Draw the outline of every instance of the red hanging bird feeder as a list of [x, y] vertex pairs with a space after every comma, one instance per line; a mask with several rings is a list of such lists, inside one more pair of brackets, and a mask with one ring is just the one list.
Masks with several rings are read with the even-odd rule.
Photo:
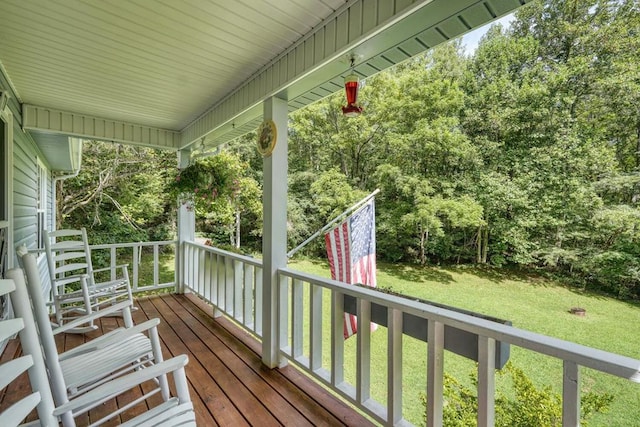
[[[359, 86], [359, 81], [358, 76], [354, 73], [352, 69], [350, 74], [345, 77], [344, 81], [347, 103], [342, 109], [344, 116], [349, 117], [356, 117], [362, 113], [362, 108], [357, 105], [357, 97]], [[351, 67], [353, 68], [354, 63], [354, 59], [352, 56], [351, 61]]]

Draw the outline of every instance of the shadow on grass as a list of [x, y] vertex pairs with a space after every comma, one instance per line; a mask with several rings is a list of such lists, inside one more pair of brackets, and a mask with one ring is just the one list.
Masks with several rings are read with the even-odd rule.
[[552, 286], [549, 282], [549, 279], [534, 271], [523, 270], [518, 268], [508, 267], [497, 267], [489, 265], [468, 264], [462, 265], [455, 265], [448, 267], [453, 270], [470, 274], [498, 283], [513, 280], [525, 281], [532, 285], [545, 287]]
[[454, 277], [449, 273], [442, 269], [429, 266], [423, 266], [407, 264], [394, 264], [380, 263], [378, 268], [388, 274], [399, 279], [419, 283], [430, 281], [445, 284], [449, 284], [455, 282]]

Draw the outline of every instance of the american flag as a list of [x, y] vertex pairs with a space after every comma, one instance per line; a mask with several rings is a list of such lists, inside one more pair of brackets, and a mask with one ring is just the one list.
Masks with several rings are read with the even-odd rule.
[[[375, 231], [375, 211], [373, 198], [339, 225], [328, 232], [325, 236], [325, 240], [332, 278], [349, 284], [358, 283], [376, 288], [376, 254]], [[357, 332], [357, 317], [345, 312], [344, 333], [345, 340]]]

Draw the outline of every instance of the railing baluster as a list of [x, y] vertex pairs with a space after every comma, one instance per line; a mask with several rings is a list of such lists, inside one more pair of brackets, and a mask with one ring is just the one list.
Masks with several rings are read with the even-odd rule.
[[357, 346], [356, 379], [357, 383], [356, 390], [356, 400], [360, 403], [364, 403], [370, 398], [371, 374], [371, 329], [370, 325], [371, 315], [371, 305], [369, 301], [362, 299], [358, 299], [357, 309], [358, 325], [358, 331], [356, 335], [357, 341]]
[[331, 384], [338, 388], [344, 381], [344, 297], [343, 293], [336, 291], [332, 291], [331, 328], [332, 326], [331, 339], [332, 344], [331, 351]]
[[[278, 321], [278, 343], [280, 349], [284, 349], [288, 346], [289, 340], [288, 332], [289, 310], [289, 278], [281, 275], [277, 275], [278, 285], [278, 311], [277, 315]], [[287, 361], [281, 359], [280, 366]]]
[[563, 427], [574, 427], [580, 425], [580, 383], [579, 366], [574, 362], [565, 360], [563, 363], [563, 386], [562, 401], [563, 399], [562, 423]]
[[444, 324], [430, 319], [428, 323], [427, 364], [427, 427], [441, 427], [443, 420], [443, 396], [444, 354]]
[[233, 302], [234, 292], [234, 260], [231, 258], [225, 257], [225, 273], [224, 288], [225, 292], [224, 303], [224, 310], [233, 317], [235, 313], [233, 312], [234, 308]]
[[255, 294], [254, 313], [255, 331], [258, 336], [262, 338], [262, 319], [263, 285], [263, 268], [255, 268], [254, 275], [255, 273], [255, 285], [254, 290]]
[[154, 244], [153, 247], [153, 257], [154, 261], [153, 266], [153, 285], [156, 286], [159, 284], [159, 249], [158, 244]]
[[110, 275], [110, 280], [115, 280], [117, 272], [116, 271], [117, 260], [116, 247], [114, 246], [110, 248], [110, 268], [111, 266]]
[[210, 301], [209, 289], [210, 271], [210, 262], [211, 264], [210, 253], [204, 252], [202, 257], [201, 272], [201, 276], [202, 280], [200, 284], [195, 288], [196, 293], [204, 298], [205, 300]]
[[302, 281], [294, 278], [292, 288], [292, 314], [291, 318], [292, 340], [292, 357], [297, 358], [303, 354], [303, 337], [304, 315], [304, 290]]
[[233, 310], [234, 318], [241, 323], [245, 322], [243, 318], [244, 313], [242, 305], [243, 301], [243, 294], [242, 290], [244, 281], [243, 278], [243, 273], [242, 262], [238, 260], [233, 260], [233, 303], [234, 301]]
[[[391, 425], [395, 425], [403, 419], [402, 410], [402, 330], [403, 322], [402, 311], [397, 309], [387, 308], [388, 328], [387, 363], [388, 374], [387, 375], [387, 406], [388, 420]], [[362, 330], [360, 324], [358, 327], [358, 335]], [[364, 329], [369, 328], [368, 324], [363, 326]]]
[[210, 300], [213, 305], [216, 306], [218, 305], [218, 255], [212, 252], [210, 259], [210, 281], [211, 279], [209, 294], [210, 292]]
[[493, 427], [495, 419], [495, 353], [496, 345], [494, 339], [482, 336], [478, 336], [478, 384], [477, 388], [478, 398], [478, 404], [477, 423], [478, 427]]
[[137, 291], [139, 283], [139, 266], [138, 259], [140, 247], [136, 245], [137, 246], [133, 246], [132, 261], [132, 276], [133, 274], [132, 283], [132, 289], [134, 292]]
[[200, 294], [202, 294], [202, 289], [204, 285], [204, 275], [206, 256], [206, 252], [201, 249], [197, 249], [197, 259], [198, 264], [194, 268], [196, 269], [197, 281], [197, 285], [194, 286], [200, 290]]
[[255, 283], [254, 278], [254, 268], [252, 265], [244, 263], [243, 268], [244, 266], [243, 276], [244, 280], [243, 293], [242, 304], [243, 302], [243, 314], [244, 324], [247, 328], [251, 329], [254, 325], [254, 321], [252, 316], [253, 310], [253, 296], [254, 288], [253, 284]]
[[322, 367], [322, 339], [323, 335], [322, 320], [323, 294], [323, 288], [314, 284], [310, 284], [310, 304], [310, 322], [309, 326], [310, 346], [310, 368], [313, 372]]
[[217, 273], [217, 298], [216, 305], [219, 309], [215, 311], [216, 318], [217, 317], [221, 316], [225, 306], [225, 283], [226, 263], [224, 255], [217, 255], [216, 259]]

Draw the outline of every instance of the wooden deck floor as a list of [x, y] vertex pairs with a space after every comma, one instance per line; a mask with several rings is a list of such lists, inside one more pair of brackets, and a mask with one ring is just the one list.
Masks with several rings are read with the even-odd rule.
[[[260, 346], [252, 337], [224, 318], [213, 319], [209, 308], [194, 296], [167, 294], [137, 300], [138, 310], [133, 314], [136, 324], [150, 318], [161, 318], [159, 330], [165, 358], [180, 354], [186, 354], [190, 357], [186, 370], [199, 426], [274, 426], [278, 425], [301, 426], [313, 425], [324, 426], [366, 426], [371, 424], [368, 420], [338, 400], [293, 367], [278, 369], [267, 369], [262, 364], [259, 356]], [[22, 385], [6, 390], [0, 398], [0, 408], [17, 396], [27, 392], [29, 388], [26, 376]], [[58, 338], [59, 349], [69, 349], [90, 338], [92, 333], [87, 338], [68, 334]], [[90, 420], [104, 412], [109, 413], [116, 403], [107, 403], [78, 422], [88, 424]], [[19, 355], [19, 345], [15, 342], [10, 342], [2, 357], [2, 361]], [[118, 319], [105, 319], [101, 325], [103, 333], [118, 326]]]

